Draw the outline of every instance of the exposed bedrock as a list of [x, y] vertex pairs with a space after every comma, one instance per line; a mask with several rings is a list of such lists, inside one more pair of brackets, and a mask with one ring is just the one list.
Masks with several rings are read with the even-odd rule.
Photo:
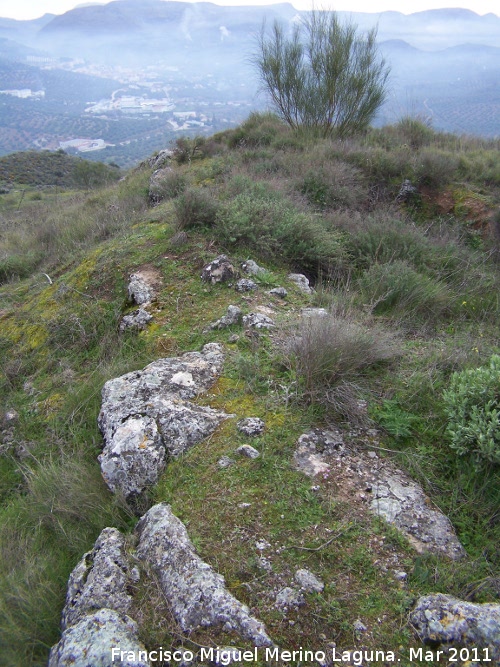
[[102, 405], [98, 421], [105, 440], [103, 451], [99, 458], [104, 479], [113, 492], [121, 492], [126, 498], [139, 494], [146, 488], [156, 483], [169, 458], [178, 456], [212, 433], [222, 420], [230, 416], [223, 412], [196, 404], [191, 400], [211, 387], [221, 373], [224, 359], [222, 346], [216, 343], [209, 343], [199, 352], [190, 352], [178, 357], [157, 360], [140, 371], [135, 371], [109, 381], [104, 386], [102, 393]]

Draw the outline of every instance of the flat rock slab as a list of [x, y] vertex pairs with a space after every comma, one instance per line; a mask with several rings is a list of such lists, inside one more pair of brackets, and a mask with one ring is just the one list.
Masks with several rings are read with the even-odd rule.
[[433, 594], [419, 598], [410, 616], [410, 621], [421, 641], [427, 644], [438, 644], [458, 647], [465, 646], [478, 648], [481, 659], [487, 657], [481, 649], [488, 649], [489, 653], [490, 664], [500, 664], [500, 604], [477, 604], [460, 600], [450, 596], [441, 594]]
[[464, 557], [466, 553], [459, 541], [449, 520], [444, 514], [434, 507], [419, 485], [404, 472], [396, 467], [389, 459], [382, 459], [375, 453], [352, 443], [346, 444], [343, 434], [339, 430], [323, 431], [318, 430], [301, 435], [298, 440], [294, 458], [295, 466], [310, 477], [322, 476], [333, 479], [341, 490], [353, 499], [365, 504], [371, 512], [383, 518], [402, 532], [419, 553], [428, 552], [444, 554], [454, 560]]
[[234, 631], [257, 646], [269, 646], [273, 644], [267, 633], [264, 625], [250, 614], [248, 607], [239, 601], [226, 589], [224, 579], [198, 556], [183, 524], [172, 512], [169, 504], [161, 503], [151, 508], [140, 520], [136, 529], [139, 539], [137, 554], [139, 558], [147, 563], [157, 577], [167, 602], [176, 620], [184, 632], [190, 632], [203, 627], [221, 627], [226, 631]]
[[222, 420], [230, 416], [223, 412], [207, 407], [197, 405], [190, 400], [209, 389], [220, 375], [224, 359], [222, 346], [216, 343], [209, 343], [199, 352], [190, 352], [178, 357], [161, 359], [150, 364], [141, 371], [135, 371], [109, 381], [104, 386], [102, 393], [102, 405], [98, 421], [105, 443], [99, 459], [103, 476], [110, 489], [127, 497], [139, 494], [147, 487], [156, 483], [169, 458], [178, 456], [212, 433]]

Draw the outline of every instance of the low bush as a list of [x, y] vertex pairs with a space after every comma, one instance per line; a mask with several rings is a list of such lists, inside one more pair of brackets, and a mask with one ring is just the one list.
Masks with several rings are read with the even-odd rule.
[[319, 167], [314, 167], [308, 170], [297, 183], [298, 189], [308, 199], [309, 203], [321, 209], [326, 208], [358, 208], [366, 201], [367, 193], [363, 183], [363, 177], [360, 171], [345, 162], [335, 160], [327, 162]]
[[209, 190], [191, 187], [186, 189], [181, 195], [177, 197], [174, 203], [177, 228], [180, 230], [201, 227], [208, 227], [213, 226], [217, 218], [218, 202]]
[[294, 266], [315, 275], [322, 271], [327, 275], [331, 271], [333, 264], [337, 267], [344, 262], [345, 256], [342, 237], [339, 232], [327, 230], [320, 220], [314, 217], [300, 212], [276, 193], [257, 196], [253, 193], [245, 192], [224, 203], [217, 215], [216, 228], [218, 237], [222, 243], [228, 246], [239, 246], [256, 253], [259, 257], [268, 258], [280, 257]]
[[471, 454], [478, 464], [485, 461], [500, 464], [500, 355], [493, 355], [488, 366], [456, 372], [451, 376], [449, 387], [443, 394], [448, 422], [447, 433], [450, 439], [450, 447], [460, 455]]

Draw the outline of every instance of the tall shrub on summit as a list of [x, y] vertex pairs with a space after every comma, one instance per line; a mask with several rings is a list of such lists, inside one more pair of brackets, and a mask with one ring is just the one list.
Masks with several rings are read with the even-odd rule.
[[283, 26], [275, 22], [269, 35], [263, 26], [258, 41], [258, 51], [253, 60], [265, 91], [269, 94], [273, 104], [279, 115], [293, 128], [312, 128], [325, 137], [334, 134], [344, 136], [364, 130], [369, 124], [386, 97], [389, 68], [379, 55], [376, 43], [376, 28], [361, 36], [354, 24], [341, 24], [335, 13], [313, 11], [303, 23], [294, 27], [290, 36], [286, 36]]

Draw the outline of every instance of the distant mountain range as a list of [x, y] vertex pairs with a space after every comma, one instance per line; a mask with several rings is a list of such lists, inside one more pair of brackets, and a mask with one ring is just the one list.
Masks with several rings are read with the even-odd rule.
[[[156, 0], [116, 0], [105, 5], [80, 6], [59, 16], [48, 14], [31, 22], [0, 18], [0, 91], [9, 91], [0, 95], [0, 153], [35, 146], [52, 148], [85, 132], [85, 137], [116, 145], [112, 158], [123, 163], [120, 155], [135, 148], [137, 155], [181, 131], [210, 132], [240, 120], [252, 109], [265, 107], [266, 101], [257, 95], [258, 83], [249, 62], [256, 36], [265, 20], [270, 25], [275, 19], [290, 27], [305, 14], [287, 3], [266, 6], [224, 7], [209, 3], [192, 3]], [[378, 123], [392, 122], [406, 114], [418, 114], [430, 119], [436, 128], [488, 136], [500, 136], [500, 18], [492, 13], [482, 16], [465, 9], [440, 9], [406, 15], [396, 12], [339, 14], [365, 30], [377, 25], [380, 49], [392, 68], [390, 96], [379, 116]], [[11, 91], [32, 89], [26, 82], [35, 80], [40, 87], [38, 99], [17, 97]], [[71, 99], [64, 101], [67, 77], [71, 75]], [[80, 104], [76, 102], [79, 75], [82, 79]], [[127, 128], [125, 132], [117, 131], [117, 123]], [[60, 89], [52, 83], [60, 79]]]

